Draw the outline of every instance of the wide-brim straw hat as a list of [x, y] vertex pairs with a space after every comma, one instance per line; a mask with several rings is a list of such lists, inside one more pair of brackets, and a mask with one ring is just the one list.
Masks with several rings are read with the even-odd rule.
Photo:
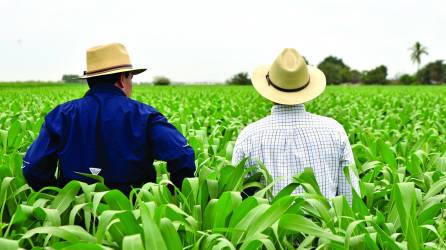
[[84, 79], [100, 76], [107, 75], [124, 72], [130, 72], [134, 75], [139, 74], [145, 71], [145, 68], [134, 68], [130, 60], [129, 55], [126, 49], [123, 44], [117, 43], [112, 43], [110, 44], [102, 45], [93, 47], [88, 49], [86, 58], [87, 66], [87, 70], [83, 72], [85, 73], [79, 78]]
[[290, 48], [286, 48], [276, 59], [273, 64], [260, 66], [255, 69], [252, 75], [252, 83], [258, 93], [269, 100], [279, 104], [290, 105], [305, 103], [319, 96], [324, 90], [326, 86], [326, 79], [324, 73], [315, 67], [307, 65], [302, 56], [294, 49]]

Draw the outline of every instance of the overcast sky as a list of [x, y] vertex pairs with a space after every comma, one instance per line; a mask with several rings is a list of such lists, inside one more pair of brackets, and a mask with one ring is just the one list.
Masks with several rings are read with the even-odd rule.
[[154, 75], [165, 75], [175, 81], [188, 82], [224, 81], [233, 74], [243, 71], [250, 72], [258, 65], [271, 63], [284, 47], [294, 47], [309, 60], [310, 64], [317, 64], [328, 55], [339, 56], [348, 66], [361, 70], [367, 70], [384, 63], [389, 69], [389, 76], [415, 70], [416, 66], [411, 63], [409, 47], [417, 41], [428, 47], [429, 55], [423, 58], [423, 62], [446, 58], [446, 0], [419, 0], [320, 0], [307, 1], [293, 0], [286, 1], [236, 0], [212, 1], [180, 0], [176, 1], [162, 0], [153, 1], [81, 0], [72, 1], [58, 0], [0, 0], [0, 81], [29, 80], [58, 80], [66, 73], [81, 74], [86, 67], [85, 52], [87, 48], [104, 43], [120, 42], [127, 46], [133, 65], [137, 67], [147, 67], [148, 71], [134, 78], [135, 81], [151, 81]]

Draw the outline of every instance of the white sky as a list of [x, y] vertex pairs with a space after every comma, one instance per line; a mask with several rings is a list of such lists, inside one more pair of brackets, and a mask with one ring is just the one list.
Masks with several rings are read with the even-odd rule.
[[222, 1], [206, 0], [201, 1], [195, 0], [122, 1], [112, 0], [0, 0], [0, 81], [27, 80], [58, 80], [66, 73], [81, 74], [85, 67], [85, 52], [87, 48], [100, 44], [115, 42], [122, 42], [129, 51], [134, 67], [149, 67], [148, 71], [134, 78], [135, 81], [151, 81], [154, 75], [165, 75], [175, 81], [190, 82], [223, 81], [236, 73], [243, 71], [250, 72], [258, 65], [271, 63], [284, 47], [294, 47], [313, 64], [318, 64], [322, 59], [331, 54], [342, 58], [350, 67], [362, 70], [370, 69], [384, 63], [389, 69], [390, 77], [403, 72], [413, 72], [417, 67], [411, 63], [409, 47], [417, 41], [428, 47], [429, 55], [423, 58], [424, 63], [438, 59], [446, 59], [446, 0], [315, 0], [311, 1], [291, 0], [264, 1], [260, 0], [226, 0]]

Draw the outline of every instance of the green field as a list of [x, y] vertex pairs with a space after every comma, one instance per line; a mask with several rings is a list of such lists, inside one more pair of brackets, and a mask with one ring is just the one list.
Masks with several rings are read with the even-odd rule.
[[[305, 106], [309, 111], [334, 118], [342, 124], [347, 132], [355, 155], [356, 167], [351, 167], [360, 177], [361, 193], [355, 194], [351, 208], [343, 196], [328, 200], [321, 195], [311, 170], [296, 174], [293, 182], [275, 197], [270, 196], [270, 183], [265, 186], [258, 182], [259, 175], [271, 182], [267, 172], [260, 166], [257, 174], [251, 175], [254, 170], [230, 165], [233, 146], [239, 132], [244, 126], [269, 114], [272, 104], [259, 96], [252, 87], [202, 86], [162, 87], [134, 86], [133, 98], [156, 107], [185, 135], [196, 153], [197, 177], [185, 180], [182, 186], [172, 195], [167, 188], [168, 176], [164, 163], [157, 163], [158, 181], [134, 190], [129, 198], [115, 190], [109, 190], [100, 182], [90, 185], [72, 181], [62, 189], [50, 187], [35, 193], [26, 185], [21, 174], [22, 157], [39, 131], [45, 115], [58, 104], [81, 96], [88, 90], [86, 85], [25, 85], [1, 84], [0, 89], [0, 175], [2, 179], [0, 190], [1, 222], [0, 249], [50, 247], [58, 250], [67, 247], [92, 249], [296, 249], [445, 249], [446, 225], [446, 87], [429, 86], [350, 86], [328, 87], [324, 94]], [[262, 189], [252, 197], [242, 199], [243, 188], [257, 185]], [[289, 195], [300, 184], [307, 192], [299, 195]]]

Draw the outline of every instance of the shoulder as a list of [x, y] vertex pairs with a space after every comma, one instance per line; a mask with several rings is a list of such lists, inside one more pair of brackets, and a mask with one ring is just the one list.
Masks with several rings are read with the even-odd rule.
[[343, 142], [348, 141], [348, 137], [343, 125], [336, 120], [332, 118], [319, 115], [311, 114], [318, 122], [319, 123], [319, 127], [324, 129], [332, 135], [337, 140]]
[[341, 124], [336, 120], [330, 117], [309, 113], [308, 113], [313, 119], [317, 123], [322, 126], [332, 130], [339, 131], [344, 131], [342, 124]]
[[128, 104], [130, 111], [141, 117], [145, 117], [143, 118], [151, 124], [157, 122], [168, 122], [167, 118], [162, 114], [159, 110], [152, 106], [133, 99], [128, 99]]
[[271, 127], [270, 125], [271, 121], [271, 120], [270, 116], [267, 116], [246, 126], [246, 127], [242, 129], [238, 136], [237, 141], [238, 144], [243, 143], [248, 140], [257, 135], [262, 131]]
[[130, 98], [128, 98], [128, 102], [127, 102], [130, 107], [140, 112], [150, 114], [161, 114], [158, 110], [150, 105], [147, 104]]
[[77, 99], [66, 102], [61, 104], [57, 106], [46, 115], [45, 119], [48, 120], [55, 120], [60, 118], [65, 115], [70, 113], [73, 109], [77, 109], [77, 108], [82, 101], [84, 99], [80, 98], [82, 99]]
[[68, 118], [72, 117], [72, 114], [78, 109], [79, 103], [82, 99], [74, 99], [76, 100], [69, 101], [61, 104], [57, 106], [47, 114], [46, 115], [44, 119], [45, 123], [45, 126], [48, 131], [49, 132], [53, 134], [58, 134], [62, 133], [64, 125], [65, 124], [71, 119]]

